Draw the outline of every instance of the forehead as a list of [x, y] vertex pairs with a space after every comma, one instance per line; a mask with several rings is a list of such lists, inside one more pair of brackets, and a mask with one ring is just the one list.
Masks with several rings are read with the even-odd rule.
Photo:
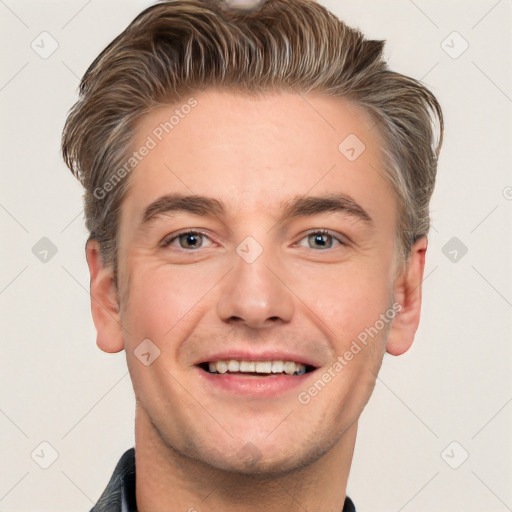
[[208, 89], [178, 103], [153, 110], [139, 121], [133, 138], [133, 148], [150, 147], [130, 176], [130, 186], [121, 215], [140, 221], [148, 204], [164, 194], [175, 192], [218, 197], [227, 207], [224, 213], [236, 216], [269, 214], [280, 215], [279, 208], [289, 198], [305, 195], [320, 195], [339, 192], [364, 202], [368, 211], [379, 215], [384, 209], [392, 214], [395, 207], [392, 192], [383, 177], [379, 139], [373, 122], [360, 108], [341, 99], [318, 94], [305, 96], [286, 92], [269, 93], [261, 97]]

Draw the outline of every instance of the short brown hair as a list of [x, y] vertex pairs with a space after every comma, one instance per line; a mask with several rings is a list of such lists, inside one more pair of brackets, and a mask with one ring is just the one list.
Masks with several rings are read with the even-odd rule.
[[130, 154], [136, 122], [155, 107], [176, 103], [192, 91], [220, 87], [239, 92], [256, 93], [281, 89], [301, 94], [316, 92], [349, 100], [363, 108], [375, 121], [383, 141], [385, 173], [396, 193], [399, 207], [397, 234], [402, 256], [407, 257], [413, 242], [429, 231], [429, 203], [434, 187], [438, 158], [443, 136], [443, 120], [441, 108], [434, 95], [417, 80], [389, 70], [383, 56], [384, 41], [366, 40], [360, 31], [349, 27], [314, 0], [269, 0], [257, 11], [250, 13], [233, 12], [215, 0], [169, 0], [159, 2], [143, 11], [97, 57], [84, 74], [79, 89], [79, 99], [69, 112], [62, 136], [62, 154], [67, 165], [85, 187], [84, 200], [86, 224], [92, 238], [100, 240], [103, 261], [117, 268], [117, 235], [120, 207], [127, 189], [128, 179], [124, 179], [107, 194], [94, 193], [111, 181]]

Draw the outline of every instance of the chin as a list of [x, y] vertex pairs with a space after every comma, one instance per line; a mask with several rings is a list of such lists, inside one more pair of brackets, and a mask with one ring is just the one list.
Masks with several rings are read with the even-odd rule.
[[254, 442], [247, 442], [241, 445], [237, 442], [237, 446], [226, 446], [222, 453], [219, 453], [219, 446], [217, 445], [209, 450], [200, 450], [195, 458], [200, 462], [212, 468], [235, 474], [251, 476], [260, 479], [283, 476], [303, 469], [320, 458], [329, 450], [330, 446], [320, 445], [300, 441], [290, 435], [289, 446], [279, 446], [274, 443]]

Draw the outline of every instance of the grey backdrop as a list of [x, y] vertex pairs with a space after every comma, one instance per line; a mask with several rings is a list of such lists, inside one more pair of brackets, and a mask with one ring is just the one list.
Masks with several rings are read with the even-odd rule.
[[[389, 511], [512, 511], [512, 382], [511, 332], [512, 294], [511, 263], [512, 191], [511, 157], [512, 109], [511, 52], [512, 0], [434, 1], [419, 0], [367, 1], [324, 0], [325, 4], [350, 24], [360, 27], [370, 37], [387, 39], [387, 55], [392, 68], [425, 81], [440, 98], [446, 117], [446, 136], [432, 208], [433, 223], [427, 261], [422, 322], [412, 349], [401, 357], [386, 356], [374, 393], [362, 417], [348, 489], [360, 512]], [[3, 244], [0, 279], [1, 343], [0, 447], [1, 451], [0, 512], [88, 511], [103, 490], [121, 453], [133, 445], [134, 399], [124, 353], [109, 355], [96, 348], [88, 294], [89, 279], [84, 254], [85, 230], [83, 226], [80, 187], [60, 159], [59, 144], [66, 113], [76, 99], [78, 80], [96, 55], [150, 2], [139, 0], [108, 1], [104, 0], [33, 1], [0, 0], [0, 53], [1, 163], [0, 220]]]

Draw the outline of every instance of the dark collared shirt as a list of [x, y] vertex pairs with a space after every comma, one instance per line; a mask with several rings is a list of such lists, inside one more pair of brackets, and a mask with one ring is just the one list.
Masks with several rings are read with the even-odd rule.
[[[117, 463], [111, 478], [107, 486], [96, 504], [89, 512], [137, 512], [135, 493], [135, 450], [133, 446], [125, 452]], [[354, 505], [350, 498], [347, 495], [342, 512], [356, 512]]]

